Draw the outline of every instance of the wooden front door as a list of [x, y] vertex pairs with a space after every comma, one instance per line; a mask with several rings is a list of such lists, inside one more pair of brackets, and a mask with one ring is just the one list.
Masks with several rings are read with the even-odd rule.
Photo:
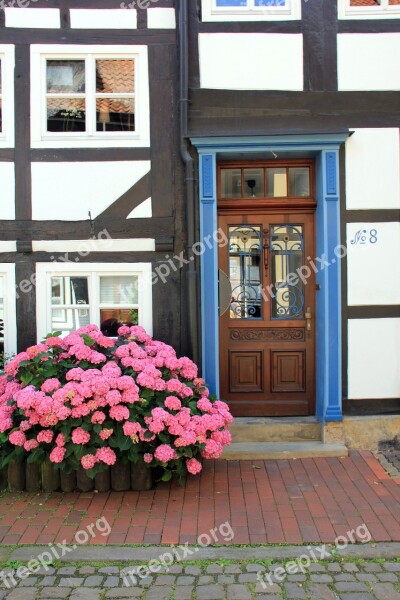
[[224, 211], [219, 215], [219, 225], [229, 242], [219, 248], [219, 260], [220, 278], [228, 278], [232, 290], [230, 302], [227, 306], [220, 306], [220, 358], [220, 397], [228, 402], [234, 416], [288, 416], [313, 415], [315, 407], [315, 274], [309, 263], [314, 255], [314, 210], [292, 210], [287, 207], [272, 211], [255, 209], [238, 214], [238, 210]]

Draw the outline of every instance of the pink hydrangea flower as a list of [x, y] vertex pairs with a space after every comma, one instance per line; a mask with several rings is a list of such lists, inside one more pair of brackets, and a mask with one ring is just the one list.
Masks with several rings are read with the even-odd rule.
[[153, 455], [149, 453], [145, 453], [143, 456], [143, 459], [145, 463], [151, 463], [153, 459]]
[[56, 463], [61, 463], [64, 459], [66, 451], [66, 449], [62, 447], [55, 447], [50, 454], [49, 458], [51, 462]]
[[129, 410], [126, 406], [120, 405], [115, 405], [117, 406], [112, 406], [110, 409], [109, 414], [111, 418], [117, 421], [121, 421], [125, 420], [129, 418]]
[[37, 441], [40, 443], [42, 442], [47, 443], [51, 443], [53, 439], [54, 435], [54, 433], [50, 430], [43, 430], [38, 433], [37, 437]]
[[86, 431], [84, 430], [80, 427], [79, 427], [72, 431], [72, 441], [74, 444], [78, 444], [83, 445], [90, 441], [90, 434]]
[[89, 454], [88, 455], [84, 455], [81, 459], [81, 464], [82, 466], [85, 470], [92, 469], [98, 461], [97, 456]]
[[13, 431], [9, 436], [9, 442], [14, 445], [23, 447], [26, 441], [26, 437], [25, 434], [21, 431]]
[[102, 447], [104, 448], [99, 448], [96, 453], [96, 455], [97, 461], [102, 462], [108, 465], [114, 465], [115, 463], [117, 458], [115, 453], [112, 449], [107, 447]]
[[102, 424], [106, 419], [106, 415], [101, 411], [97, 411], [95, 412], [94, 412], [91, 418], [91, 422], [94, 424]]
[[171, 410], [180, 410], [182, 405], [181, 406], [181, 401], [175, 396], [167, 396], [167, 397], [164, 402], [165, 406]]
[[123, 428], [123, 433], [127, 436], [131, 437], [136, 435], [140, 433], [141, 430], [142, 432], [142, 427], [139, 423], [128, 421], [124, 423]]
[[119, 336], [126, 336], [130, 334], [130, 327], [125, 325], [123, 325], [119, 327], [117, 331]]
[[46, 346], [50, 348], [53, 347], [61, 347], [63, 346], [63, 342], [62, 338], [52, 336], [54, 337], [47, 338], [45, 341]]
[[38, 447], [39, 445], [37, 441], [38, 440], [32, 439], [25, 441], [23, 448], [24, 447], [25, 450], [29, 452], [30, 451]]
[[170, 446], [167, 444], [161, 444], [161, 445], [157, 447], [154, 454], [155, 458], [159, 460], [160, 461], [165, 463], [177, 458], [177, 454], [175, 450]]
[[188, 460], [186, 460], [186, 465], [187, 471], [191, 474], [195, 475], [202, 471], [202, 465], [196, 458], [192, 458]]
[[43, 382], [41, 386], [41, 391], [48, 393], [55, 391], [61, 387], [61, 384], [59, 380], [55, 378], [50, 378]]
[[58, 447], [62, 447], [65, 446], [66, 442], [66, 438], [64, 434], [60, 433], [59, 433], [56, 438], [55, 442]]
[[99, 432], [99, 434], [100, 438], [105, 441], [106, 440], [113, 434], [113, 429], [104, 429]]

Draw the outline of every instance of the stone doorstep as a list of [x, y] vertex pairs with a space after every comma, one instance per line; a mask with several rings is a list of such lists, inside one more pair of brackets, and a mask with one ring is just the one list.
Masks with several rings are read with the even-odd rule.
[[250, 442], [288, 442], [321, 441], [321, 425], [315, 417], [235, 417], [230, 429], [233, 443]]
[[[206, 560], [215, 561], [221, 559], [236, 561], [245, 561], [273, 559], [275, 561], [296, 559], [300, 555], [309, 553], [307, 546], [270, 546], [237, 547], [231, 546], [205, 547], [187, 546], [189, 551], [185, 557], [181, 551], [181, 563]], [[169, 549], [171, 545], [157, 546], [96, 546], [81, 546], [61, 557], [60, 562], [65, 563], [87, 562], [126, 563], [147, 561], [158, 558]], [[400, 542], [383, 542], [382, 543], [350, 545], [340, 553], [342, 559], [351, 558], [373, 560], [378, 557], [392, 560], [400, 557]], [[25, 563], [48, 550], [48, 546], [41, 546], [24, 546], [15, 549], [0, 547], [0, 559], [3, 563], [9, 560], [17, 560]]]
[[304, 441], [302, 442], [248, 442], [234, 443], [224, 448], [221, 459], [230, 460], [266, 460], [270, 459], [274, 460], [281, 459], [304, 458], [327, 457], [343, 457], [348, 456], [348, 448], [342, 444], [325, 444], [320, 441]]

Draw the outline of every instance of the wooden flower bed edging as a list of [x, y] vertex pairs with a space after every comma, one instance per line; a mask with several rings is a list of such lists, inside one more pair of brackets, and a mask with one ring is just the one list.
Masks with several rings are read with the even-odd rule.
[[37, 492], [41, 491], [46, 492], [71, 492], [75, 491], [86, 492], [94, 490], [101, 492], [114, 491], [143, 491], [151, 489], [153, 484], [153, 470], [145, 463], [131, 463], [119, 462], [96, 475], [93, 479], [88, 476], [83, 468], [79, 469], [68, 474], [55, 468], [49, 460], [42, 463], [10, 461], [7, 471], [8, 485], [8, 490], [13, 492], [18, 491]]

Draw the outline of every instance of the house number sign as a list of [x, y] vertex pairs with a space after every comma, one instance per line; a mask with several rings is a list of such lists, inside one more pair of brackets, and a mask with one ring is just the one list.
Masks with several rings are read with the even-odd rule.
[[353, 240], [351, 240], [351, 244], [354, 245], [377, 244], [378, 240], [378, 229], [372, 229], [369, 230], [365, 229], [361, 229], [356, 232]]

